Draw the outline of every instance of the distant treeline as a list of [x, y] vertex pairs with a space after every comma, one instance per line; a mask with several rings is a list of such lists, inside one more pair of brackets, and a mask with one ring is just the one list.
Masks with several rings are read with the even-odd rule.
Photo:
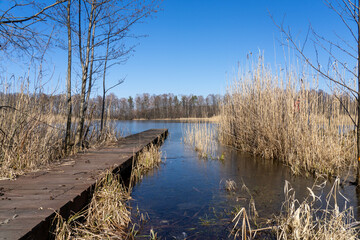
[[[210, 94], [205, 97], [198, 95], [180, 95], [168, 94], [152, 95], [146, 93], [136, 95], [135, 98], [131, 97], [125, 98], [119, 98], [114, 94], [107, 94], [105, 106], [105, 114], [112, 119], [126, 120], [137, 119], [154, 119], [177, 118], [187, 118], [191, 117], [204, 118], [211, 117], [219, 114], [219, 106], [222, 99], [221, 95]], [[50, 112], [55, 115], [62, 115], [66, 116], [66, 94], [50, 95], [42, 94], [34, 94], [30, 96], [34, 100], [30, 101], [38, 105], [40, 104], [44, 112]], [[101, 118], [102, 97], [98, 96], [89, 100], [89, 106], [86, 108], [91, 118]], [[1, 99], [7, 99], [7, 105], [14, 106], [18, 98], [21, 94], [17, 93], [9, 94], [0, 93]], [[73, 107], [73, 117], [79, 117], [80, 109], [80, 95], [72, 95]]]
[[[221, 102], [228, 102], [229, 94], [224, 96], [211, 94], [205, 97], [198, 95], [180, 95], [168, 94], [152, 95], [146, 93], [136, 95], [135, 97], [119, 98], [114, 94], [107, 95], [105, 105], [105, 115], [111, 119], [127, 120], [138, 119], [156, 119], [179, 118], [205, 118], [219, 115]], [[345, 115], [349, 113], [353, 116], [356, 112], [356, 105], [354, 99], [347, 95], [341, 95], [329, 94], [321, 90], [311, 90], [306, 91], [309, 96], [308, 101], [317, 101], [317, 113], [330, 117], [335, 105], [339, 105], [336, 110], [341, 114]], [[38, 105], [40, 104], [44, 112], [50, 112], [55, 115], [61, 115], [66, 116], [66, 94], [50, 95], [42, 94], [34, 94], [30, 96], [34, 100], [30, 101]], [[89, 105], [86, 110], [91, 118], [96, 119], [101, 118], [102, 99], [101, 95], [89, 100]], [[8, 94], [0, 93], [0, 99], [2, 99], [2, 103], [11, 106], [15, 106], [16, 100], [19, 93]], [[75, 94], [72, 98], [73, 106], [73, 117], [79, 117], [80, 107], [80, 96]], [[294, 111], [305, 111], [303, 100], [294, 99]], [[265, 108], [267, 103], [263, 102]]]

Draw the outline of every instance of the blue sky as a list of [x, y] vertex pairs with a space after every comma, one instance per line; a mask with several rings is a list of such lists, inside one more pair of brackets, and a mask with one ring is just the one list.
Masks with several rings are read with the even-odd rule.
[[[111, 69], [108, 75], [109, 85], [118, 78], [126, 77], [125, 82], [111, 91], [120, 97], [134, 96], [139, 93], [159, 94], [163, 93], [207, 95], [211, 93], [224, 94], [226, 89], [227, 82], [232, 79], [239, 63], [241, 67], [245, 64], [247, 54], [251, 52], [256, 55], [261, 51], [265, 56], [265, 63], [274, 67], [276, 63], [285, 64], [283, 49], [279, 42], [282, 38], [280, 32], [274, 24], [268, 13], [273, 16], [276, 22], [281, 22], [284, 18], [284, 25], [291, 27], [293, 34], [301, 39], [305, 37], [309, 23], [320, 33], [332, 39], [334, 31], [348, 40], [348, 34], [335, 13], [331, 10], [320, 0], [303, 0], [299, 1], [287, 0], [260, 0], [256, 1], [230, 0], [164, 0], [161, 6], [162, 10], [157, 13], [132, 29], [133, 33], [141, 35], [148, 34], [146, 38], [132, 39], [133, 43], [138, 44], [133, 55], [125, 64], [117, 66]], [[57, 50], [56, 59], [52, 59], [56, 69], [54, 79], [65, 82], [66, 51]], [[100, 80], [94, 88], [96, 95], [101, 93]], [[321, 82], [320, 87], [326, 89], [325, 84]], [[48, 86], [50, 91], [53, 86]]]
[[271, 64], [284, 62], [284, 52], [279, 43], [281, 35], [269, 15], [270, 12], [276, 21], [280, 22], [285, 18], [285, 25], [290, 26], [293, 32], [301, 38], [305, 37], [309, 23], [322, 34], [332, 36], [332, 31], [344, 32], [344, 28], [340, 23], [339, 18], [320, 0], [315, 1], [311, 0], [294, 1], [290, 0], [266, 0], [252, 1], [230, 0], [165, 0], [162, 5], [162, 11], [145, 23], [136, 27], [135, 32], [146, 33], [148, 37], [139, 40], [139, 44], [132, 58], [124, 65], [120, 66], [113, 70], [113, 74], [127, 75], [126, 81], [114, 91], [118, 95], [123, 96], [146, 92], [159, 94], [169, 92], [177, 94], [203, 94], [216, 93], [223, 94], [226, 89], [226, 84], [233, 77], [239, 63], [244, 66], [248, 52], [256, 53], [264, 52], [266, 63]]

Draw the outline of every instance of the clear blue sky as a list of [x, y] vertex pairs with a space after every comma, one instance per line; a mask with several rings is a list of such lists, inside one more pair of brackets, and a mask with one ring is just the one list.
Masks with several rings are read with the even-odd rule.
[[270, 12], [276, 21], [280, 23], [285, 16], [285, 25], [289, 25], [294, 33], [304, 38], [310, 22], [321, 34], [332, 36], [332, 32], [336, 31], [341, 34], [345, 31], [338, 18], [321, 0], [303, 0], [299, 1], [285, 0], [265, 0], [253, 1], [231, 0], [165, 0], [162, 5], [162, 10], [152, 19], [148, 19], [146, 24], [136, 26], [135, 32], [149, 34], [147, 38], [140, 39], [134, 55], [127, 63], [112, 70], [113, 74], [108, 76], [127, 75], [126, 81], [113, 92], [120, 96], [126, 96], [144, 92], [160, 94], [169, 92], [177, 94], [195, 94], [224, 93], [226, 89], [226, 82], [233, 77], [239, 61], [243, 65], [246, 61], [246, 55], [250, 52], [257, 54], [260, 50], [264, 52], [266, 63], [273, 64], [275, 60], [279, 63], [284, 62], [284, 54], [279, 42], [281, 35], [269, 15]]
[[[164, 0], [161, 6], [162, 10], [141, 24], [133, 28], [133, 34], [147, 34], [148, 37], [133, 40], [138, 44], [132, 57], [123, 65], [117, 66], [111, 69], [108, 76], [109, 80], [115, 80], [126, 76], [125, 82], [111, 91], [120, 97], [134, 96], [139, 93], [159, 94], [164, 93], [206, 95], [212, 93], [224, 95], [227, 83], [232, 78], [239, 62], [242, 66], [246, 61], [246, 57], [249, 52], [257, 55], [259, 51], [264, 52], [266, 64], [274, 65], [276, 59], [276, 63], [284, 63], [284, 52], [279, 43], [281, 35], [269, 15], [270, 12], [276, 21], [280, 22], [285, 19], [284, 24], [291, 27], [293, 34], [301, 39], [305, 37], [309, 23], [323, 35], [333, 37], [334, 31], [348, 40], [348, 34], [337, 16], [320, 0], [303, 0], [299, 1], [287, 0], [260, 0], [256, 1], [230, 0]], [[65, 64], [59, 64], [57, 59], [53, 59], [57, 69], [54, 79], [61, 79], [65, 82]], [[96, 93], [101, 94], [101, 86], [100, 81], [95, 88]], [[66, 63], [66, 52], [62, 51], [64, 61]], [[324, 88], [323, 83], [319, 87]]]

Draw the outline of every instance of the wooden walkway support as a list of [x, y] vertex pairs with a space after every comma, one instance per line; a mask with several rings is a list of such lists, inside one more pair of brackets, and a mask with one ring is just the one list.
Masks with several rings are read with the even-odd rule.
[[63, 217], [67, 218], [71, 213], [79, 211], [88, 204], [90, 198], [96, 181], [105, 170], [108, 170], [122, 174], [131, 170], [133, 158], [145, 147], [151, 144], [161, 144], [168, 134], [168, 129], [152, 129], [136, 134], [132, 135], [120, 140], [115, 146], [108, 147], [98, 150], [90, 150], [69, 159], [61, 164], [46, 171], [41, 171], [18, 177], [16, 180], [6, 180], [0, 181], [0, 239], [48, 239], [49, 235], [49, 230], [55, 216], [55, 211], [58, 211]]

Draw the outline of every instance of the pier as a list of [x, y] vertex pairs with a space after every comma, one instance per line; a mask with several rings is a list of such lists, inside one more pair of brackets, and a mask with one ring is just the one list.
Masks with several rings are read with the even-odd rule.
[[115, 173], [119, 173], [123, 177], [129, 174], [134, 160], [139, 153], [147, 146], [151, 144], [161, 144], [168, 134], [168, 129], [152, 129], [120, 139], [117, 143], [97, 150], [91, 149], [64, 160], [60, 163], [48, 169], [19, 176], [16, 180], [4, 180], [0, 181], [0, 239], [47, 239], [50, 235], [51, 227], [57, 211], [62, 217], [67, 218], [73, 213], [82, 210], [88, 203], [96, 182], [104, 171], [109, 170]]

